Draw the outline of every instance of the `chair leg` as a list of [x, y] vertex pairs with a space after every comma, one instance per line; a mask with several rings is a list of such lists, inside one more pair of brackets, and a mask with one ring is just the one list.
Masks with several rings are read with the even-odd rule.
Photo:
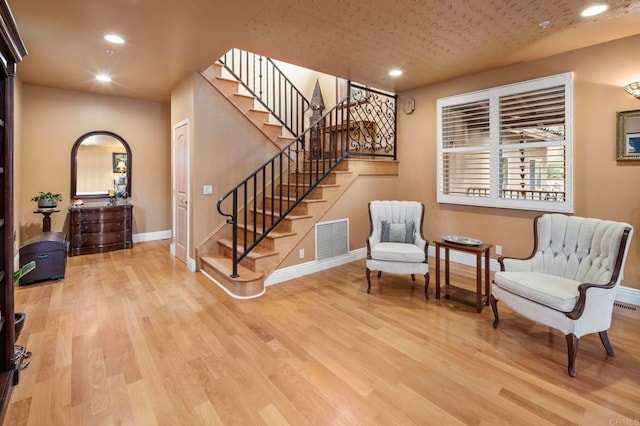
[[576, 358], [579, 339], [572, 333], [565, 335], [567, 344], [568, 356], [568, 374], [572, 377], [576, 376], [575, 366], [575, 362]]
[[600, 338], [603, 345], [604, 346], [608, 356], [615, 356], [614, 351], [610, 343], [607, 332], [607, 330], [599, 332], [599, 334]]
[[370, 293], [371, 283], [370, 278], [371, 270], [368, 268], [366, 268], [366, 275], [368, 284], [367, 293]]
[[425, 275], [424, 273], [425, 281], [425, 297], [428, 301], [429, 300], [429, 296], [428, 292], [430, 280], [430, 276], [428, 271]]
[[494, 316], [494, 321], [492, 325], [493, 325], [494, 329], [498, 327], [499, 321], [499, 317], [497, 305], [498, 300], [492, 295], [490, 297], [490, 302]]
[[411, 274], [412, 281], [415, 281], [415, 274]]
[[382, 272], [380, 271], [378, 271], [377, 277], [380, 278], [382, 274]]

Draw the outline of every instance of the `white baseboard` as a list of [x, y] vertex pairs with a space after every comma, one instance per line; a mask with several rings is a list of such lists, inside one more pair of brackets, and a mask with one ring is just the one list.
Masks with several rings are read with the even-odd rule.
[[144, 233], [133, 234], [132, 239], [134, 243], [150, 241], [168, 239], [172, 237], [172, 233], [171, 230], [163, 230], [165, 231], [160, 231]]
[[187, 260], [187, 268], [192, 272], [196, 272], [196, 260], [192, 258], [188, 257]]
[[[350, 251], [349, 255], [322, 261], [312, 261], [276, 270], [265, 281], [265, 286], [268, 286], [306, 275], [324, 270], [360, 259], [366, 258], [366, 247]], [[620, 286], [615, 300], [622, 302], [640, 306], [640, 289]], [[450, 261], [453, 262], [475, 267], [476, 263], [476, 255], [450, 250]], [[499, 262], [495, 259], [490, 259], [490, 271], [497, 271], [500, 269]], [[428, 253], [430, 257], [435, 257], [435, 247], [430, 245]]]
[[620, 286], [617, 293], [616, 298], [617, 301], [629, 304], [640, 306], [640, 289], [633, 288], [622, 286]]
[[367, 247], [351, 251], [346, 255], [321, 261], [312, 261], [276, 270], [265, 280], [265, 287], [271, 285], [286, 281], [313, 273], [328, 269], [357, 260], [361, 259], [366, 257], [366, 248]]

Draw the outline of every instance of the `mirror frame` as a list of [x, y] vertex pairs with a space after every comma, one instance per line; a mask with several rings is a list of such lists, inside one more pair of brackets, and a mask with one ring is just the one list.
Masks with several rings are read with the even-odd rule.
[[[74, 144], [71, 151], [71, 186], [70, 199], [89, 199], [108, 198], [108, 194], [106, 190], [104, 194], [78, 195], [77, 192], [77, 152], [79, 147], [86, 138], [97, 135], [105, 135], [113, 137], [123, 144], [127, 155], [127, 168], [126, 172], [127, 184], [126, 189], [128, 198], [132, 193], [132, 156], [130, 147], [124, 139], [118, 135], [112, 132], [104, 130], [99, 130], [86, 133], [79, 137]], [[111, 164], [111, 157], [109, 161]]]
[[640, 160], [640, 152], [636, 153], [628, 153], [627, 130], [627, 119], [637, 117], [640, 121], [640, 109], [638, 110], [634, 110], [617, 112], [617, 161], [636, 161]]

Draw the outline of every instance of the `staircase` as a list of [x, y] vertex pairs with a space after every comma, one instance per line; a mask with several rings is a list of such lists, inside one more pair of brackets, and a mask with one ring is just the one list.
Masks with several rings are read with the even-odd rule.
[[[247, 94], [237, 79], [225, 75], [222, 64], [216, 63], [201, 74], [281, 151], [219, 200], [218, 211], [227, 218], [227, 223], [211, 235], [209, 239], [197, 249], [198, 268], [235, 298], [251, 298], [259, 296], [265, 292], [264, 281], [300, 243], [316, 224], [359, 176], [368, 174], [385, 175], [397, 175], [397, 162], [395, 158], [395, 96], [392, 97], [393, 115], [391, 130], [393, 141], [383, 131], [388, 124], [390, 114], [385, 113], [385, 105], [374, 108], [376, 93], [366, 90], [367, 98], [357, 99], [349, 98], [338, 104], [308, 128], [295, 136], [303, 127], [298, 119], [271, 118], [275, 108], [263, 100], [256, 102], [255, 91], [248, 89], [253, 95]], [[365, 110], [377, 110], [383, 121], [366, 116]], [[364, 155], [368, 158], [349, 157], [350, 146], [356, 155]], [[373, 159], [379, 149], [383, 152]], [[366, 93], [357, 88], [355, 93]], [[304, 106], [304, 101], [295, 100]], [[264, 105], [265, 109], [255, 107]]]
[[[315, 225], [360, 175], [397, 175], [397, 161], [390, 159], [345, 159], [289, 214], [244, 258], [240, 262], [237, 269], [237, 277], [232, 277], [233, 271], [232, 259], [233, 249], [233, 239], [231, 235], [231, 224], [227, 224], [213, 238], [215, 245], [200, 256], [201, 269], [234, 296], [240, 298], [249, 298], [261, 295], [265, 292], [264, 281], [297, 246], [309, 232], [313, 231]], [[276, 195], [266, 198], [266, 208], [248, 209], [247, 223], [238, 223], [239, 228], [248, 230], [248, 243], [253, 243], [254, 211], [256, 215], [256, 235], [262, 235], [265, 220], [268, 227], [271, 223], [270, 214], [272, 206], [278, 207], [281, 201], [286, 204], [286, 200], [295, 197], [295, 185], [291, 184], [276, 185]], [[241, 252], [244, 248], [244, 241], [237, 241], [237, 250]], [[275, 210], [275, 216], [279, 215], [279, 210]], [[238, 216], [244, 217], [243, 211]]]
[[282, 124], [271, 119], [272, 114], [264, 108], [259, 108], [260, 104], [256, 102], [256, 98], [252, 95], [241, 91], [241, 83], [235, 78], [226, 76], [223, 72], [224, 66], [217, 61], [200, 74], [226, 98], [242, 114], [247, 118], [249, 122], [261, 132], [279, 149], [289, 145], [296, 137]]

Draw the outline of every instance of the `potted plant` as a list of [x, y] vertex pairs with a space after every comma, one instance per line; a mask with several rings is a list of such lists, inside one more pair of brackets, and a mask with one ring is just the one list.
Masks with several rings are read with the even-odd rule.
[[41, 192], [33, 197], [32, 197], [31, 201], [36, 201], [38, 204], [38, 208], [53, 208], [57, 207], [57, 202], [63, 199], [61, 194], [57, 193], [45, 192]]

